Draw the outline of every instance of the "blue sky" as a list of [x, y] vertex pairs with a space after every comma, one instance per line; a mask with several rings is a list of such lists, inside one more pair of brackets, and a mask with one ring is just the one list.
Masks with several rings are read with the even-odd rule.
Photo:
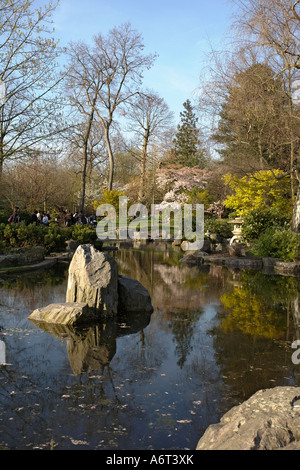
[[[158, 92], [165, 100], [175, 115], [175, 123], [180, 121], [179, 113], [183, 110], [183, 104], [186, 99], [195, 100], [195, 90], [200, 86], [200, 78], [205, 72], [204, 63], [211, 44], [218, 49], [222, 47], [222, 43], [231, 23], [231, 8], [229, 0], [154, 0], [147, 2], [140, 0], [62, 0], [54, 15], [54, 23], [56, 34], [61, 39], [61, 45], [65, 45], [71, 41], [83, 40], [88, 43], [92, 41], [94, 35], [100, 33], [105, 34], [114, 27], [126, 22], [130, 22], [133, 28], [139, 31], [144, 39], [145, 53], [152, 53], [157, 52], [158, 56], [152, 69], [144, 73], [144, 87]], [[45, 3], [41, 0], [37, 3]]]

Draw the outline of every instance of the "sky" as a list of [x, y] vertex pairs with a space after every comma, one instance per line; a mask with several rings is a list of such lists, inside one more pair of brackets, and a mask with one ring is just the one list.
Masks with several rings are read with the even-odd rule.
[[[66, 46], [69, 42], [82, 40], [87, 43], [92, 43], [93, 36], [100, 33], [105, 35], [113, 28], [127, 22], [143, 36], [145, 48], [145, 54], [157, 52], [158, 56], [152, 68], [144, 73], [143, 87], [157, 92], [167, 103], [169, 107], [174, 113], [176, 123], [180, 122], [180, 113], [183, 109], [183, 103], [188, 99], [195, 103], [197, 90], [205, 73], [205, 66], [207, 59], [207, 54], [212, 46], [219, 50], [230, 27], [232, 11], [229, 0], [154, 0], [147, 2], [140, 0], [60, 0], [60, 4], [53, 16], [55, 30], [55, 34], [60, 40], [61, 46]], [[48, 1], [38, 0], [40, 4]]]

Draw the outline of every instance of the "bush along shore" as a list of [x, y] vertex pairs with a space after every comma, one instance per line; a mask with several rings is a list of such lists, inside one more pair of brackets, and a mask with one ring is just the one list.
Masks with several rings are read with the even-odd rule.
[[102, 242], [97, 239], [97, 235], [95, 229], [87, 225], [75, 225], [70, 227], [44, 226], [38, 226], [34, 224], [27, 225], [23, 222], [14, 224], [0, 224], [0, 273], [11, 273], [17, 271], [21, 271], [52, 266], [55, 259], [59, 259], [67, 253], [67, 258], [70, 258], [78, 246], [84, 244], [91, 244], [100, 250], [102, 247]]

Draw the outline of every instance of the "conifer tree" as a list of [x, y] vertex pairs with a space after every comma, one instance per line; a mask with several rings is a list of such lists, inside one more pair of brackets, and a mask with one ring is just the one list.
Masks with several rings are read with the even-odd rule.
[[200, 138], [200, 131], [197, 126], [198, 120], [193, 110], [190, 100], [188, 100], [183, 104], [184, 108], [184, 111], [180, 113], [181, 121], [177, 128], [177, 133], [174, 140], [175, 149], [175, 162], [190, 167], [196, 166], [200, 166], [202, 169], [205, 165], [205, 153], [201, 145]]

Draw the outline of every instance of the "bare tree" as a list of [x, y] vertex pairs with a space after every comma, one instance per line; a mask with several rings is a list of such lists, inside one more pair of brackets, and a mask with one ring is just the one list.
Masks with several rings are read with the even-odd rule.
[[[71, 150], [77, 152], [79, 146], [81, 149], [81, 190], [80, 211], [84, 210], [85, 201], [87, 172], [90, 154], [89, 150], [93, 135], [93, 128], [97, 126], [95, 109], [97, 104], [98, 94], [103, 85], [101, 70], [94, 68], [94, 60], [89, 46], [82, 42], [70, 43], [67, 53], [69, 58], [68, 69], [64, 85], [71, 107], [71, 112], [69, 119], [73, 119], [73, 125], [67, 135], [67, 139], [71, 144]], [[100, 134], [100, 138], [104, 137]]]
[[126, 115], [129, 120], [129, 130], [134, 132], [137, 138], [137, 143], [140, 143], [139, 149], [140, 171], [140, 185], [138, 197], [140, 202], [144, 200], [145, 187], [146, 167], [149, 156], [149, 146], [154, 140], [158, 140], [163, 136], [167, 129], [171, 127], [173, 119], [173, 114], [164, 100], [157, 93], [147, 90], [146, 91], [138, 95], [134, 101], [132, 101], [130, 106]]
[[5, 103], [0, 106], [0, 177], [2, 172], [4, 161], [13, 159], [28, 155], [28, 150], [36, 144], [52, 136], [59, 131], [61, 124], [56, 121], [58, 105], [54, 98], [53, 92], [60, 79], [57, 72], [56, 59], [61, 52], [56, 41], [50, 35], [49, 25], [51, 16], [57, 5], [58, 1], [36, 9], [33, 0], [0, 0], [0, 54], [1, 58], [0, 75], [0, 80], [5, 83], [7, 92]]
[[[72, 44], [70, 48], [71, 56], [70, 85], [76, 88], [78, 102], [83, 99], [89, 109], [90, 123], [96, 116], [103, 128], [110, 165], [108, 184], [109, 191], [113, 188], [114, 174], [114, 156], [112, 148], [110, 132], [114, 121], [116, 112], [120, 110], [123, 105], [138, 92], [141, 83], [143, 71], [151, 67], [156, 55], [143, 55], [144, 46], [142, 36], [127, 23], [111, 30], [106, 37], [100, 34], [94, 37], [94, 43], [93, 48], [82, 43]], [[87, 131], [87, 138], [89, 131], [89, 125]]]

